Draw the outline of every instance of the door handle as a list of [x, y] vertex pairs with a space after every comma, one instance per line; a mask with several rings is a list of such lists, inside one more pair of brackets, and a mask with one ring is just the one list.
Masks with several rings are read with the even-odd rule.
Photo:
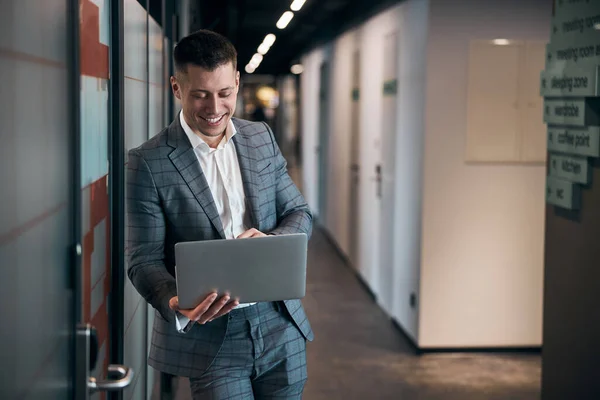
[[376, 165], [376, 195], [379, 199], [380, 198], [382, 197], [382, 169], [380, 164]]
[[98, 345], [95, 328], [89, 324], [83, 324], [77, 327], [76, 343], [75, 397], [78, 400], [88, 400], [91, 394], [101, 391], [118, 391], [122, 390], [131, 384], [134, 374], [133, 369], [122, 365], [109, 365], [107, 373], [108, 377], [106, 380], [97, 381], [95, 378], [90, 376], [90, 372], [94, 369], [97, 357]]
[[98, 391], [118, 391], [123, 389], [130, 385], [133, 379], [134, 373], [133, 369], [122, 365], [108, 365], [108, 375], [116, 378], [98, 381], [93, 377], [89, 377], [87, 386], [90, 394], [92, 394]]

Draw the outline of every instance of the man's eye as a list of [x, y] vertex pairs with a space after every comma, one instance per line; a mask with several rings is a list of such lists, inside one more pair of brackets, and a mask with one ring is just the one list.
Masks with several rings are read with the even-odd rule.
[[221, 97], [225, 98], [230, 96], [231, 94], [231, 92], [224, 92], [220, 94], [220, 98]]

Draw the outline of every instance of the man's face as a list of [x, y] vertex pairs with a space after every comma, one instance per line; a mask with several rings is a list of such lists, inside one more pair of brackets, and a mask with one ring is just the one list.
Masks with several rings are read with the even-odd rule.
[[188, 63], [186, 73], [178, 73], [176, 77], [171, 77], [171, 83], [174, 94], [181, 102], [185, 120], [195, 133], [199, 133], [209, 138], [218, 137], [224, 133], [235, 110], [237, 96], [239, 85], [239, 73], [233, 67], [233, 62], [218, 67], [213, 71], [209, 71], [201, 67]]

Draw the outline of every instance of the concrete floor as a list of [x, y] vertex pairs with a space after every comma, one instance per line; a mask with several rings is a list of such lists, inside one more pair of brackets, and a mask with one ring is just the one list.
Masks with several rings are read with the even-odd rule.
[[[541, 356], [525, 354], [486, 354], [466, 353], [430, 354], [417, 356], [406, 340], [369, 296], [352, 271], [337, 254], [322, 232], [315, 230], [309, 246], [309, 268], [307, 280], [307, 295], [303, 301], [316, 335], [316, 340], [308, 345], [308, 381], [303, 398], [310, 400], [341, 399], [462, 400], [532, 400], [540, 398]], [[189, 389], [186, 379], [177, 379], [175, 383], [175, 400], [191, 400]]]

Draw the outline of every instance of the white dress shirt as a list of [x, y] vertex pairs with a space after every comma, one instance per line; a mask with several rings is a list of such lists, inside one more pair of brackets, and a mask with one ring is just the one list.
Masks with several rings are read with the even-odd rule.
[[[211, 191], [224, 231], [225, 239], [234, 239], [247, 230], [251, 225], [246, 209], [245, 196], [241, 174], [235, 146], [231, 139], [237, 132], [231, 120], [225, 135], [216, 148], [211, 148], [204, 140], [194, 133], [185, 120], [182, 112], [180, 112], [180, 123], [193, 148]], [[187, 331], [189, 319], [177, 312], [176, 324], [179, 332]], [[241, 303], [236, 308], [246, 307], [256, 303]]]

